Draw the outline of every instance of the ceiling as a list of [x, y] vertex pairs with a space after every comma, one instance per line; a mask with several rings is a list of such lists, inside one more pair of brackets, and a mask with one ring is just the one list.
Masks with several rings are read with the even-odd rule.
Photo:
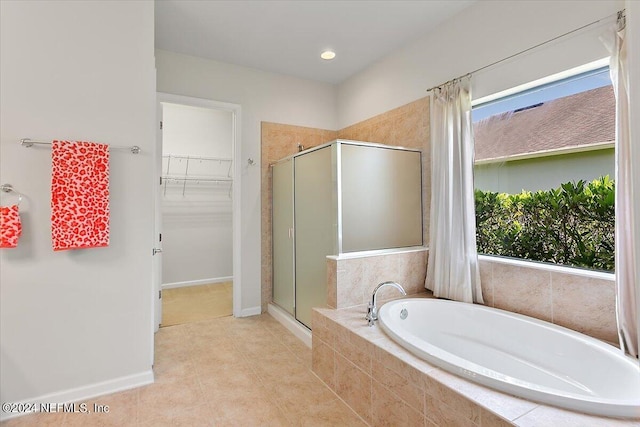
[[[267, 1], [155, 0], [155, 40], [156, 48], [323, 82], [339, 83], [428, 32], [440, 23], [472, 4], [475, 0], [355, 1]], [[319, 56], [324, 49], [333, 49], [337, 55], [333, 61], [323, 61]]]

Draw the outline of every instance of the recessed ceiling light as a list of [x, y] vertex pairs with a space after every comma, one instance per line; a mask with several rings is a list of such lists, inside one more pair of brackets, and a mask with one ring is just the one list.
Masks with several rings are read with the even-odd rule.
[[334, 59], [336, 55], [334, 51], [330, 50], [326, 50], [321, 53], [320, 57], [325, 60], [330, 60]]

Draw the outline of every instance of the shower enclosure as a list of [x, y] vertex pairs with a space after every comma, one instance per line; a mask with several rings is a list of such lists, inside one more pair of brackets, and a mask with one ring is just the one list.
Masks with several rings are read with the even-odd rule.
[[336, 140], [280, 160], [272, 166], [273, 302], [289, 313], [310, 329], [312, 307], [326, 307], [327, 296], [326, 275], [326, 257], [364, 251], [390, 249], [422, 245], [422, 180], [421, 151], [370, 143], [342, 140]]

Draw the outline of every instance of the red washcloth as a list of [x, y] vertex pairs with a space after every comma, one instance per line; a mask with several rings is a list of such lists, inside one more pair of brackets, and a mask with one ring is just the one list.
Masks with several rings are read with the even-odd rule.
[[51, 203], [52, 243], [54, 251], [109, 246], [109, 156], [108, 145], [86, 142], [52, 141], [52, 198]]
[[14, 205], [10, 206], [0, 206], [0, 248], [15, 248], [17, 245], [18, 239], [22, 232], [22, 228], [18, 210], [18, 205]]

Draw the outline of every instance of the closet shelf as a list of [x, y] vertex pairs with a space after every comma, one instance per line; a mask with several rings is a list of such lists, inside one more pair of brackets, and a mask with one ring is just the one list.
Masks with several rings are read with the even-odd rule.
[[163, 175], [162, 178], [163, 182], [166, 181], [173, 181], [177, 182], [190, 181], [204, 182], [225, 183], [232, 183], [234, 179], [226, 177], [198, 177], [190, 176], [192, 177], [179, 176], [175, 176]]
[[186, 195], [187, 183], [203, 184], [205, 183], [226, 184], [231, 184], [229, 188], [229, 198], [231, 196], [233, 181], [231, 171], [232, 173], [233, 160], [229, 158], [166, 154], [162, 156], [163, 160], [162, 171], [162, 180], [165, 196], [167, 191], [167, 183], [173, 183], [182, 184], [182, 196]]
[[161, 156], [166, 159], [180, 159], [185, 160], [208, 161], [227, 162], [231, 162], [234, 160], [230, 158], [210, 157], [196, 156], [178, 155], [169, 154]]

